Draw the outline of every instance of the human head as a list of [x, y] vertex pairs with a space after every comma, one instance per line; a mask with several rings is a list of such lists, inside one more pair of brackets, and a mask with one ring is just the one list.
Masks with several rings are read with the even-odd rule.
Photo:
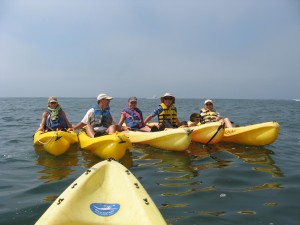
[[97, 98], [98, 104], [101, 100], [105, 99], [107, 100], [111, 100], [114, 99], [110, 96], [104, 93], [102, 93], [98, 95]]
[[137, 98], [133, 96], [131, 96], [130, 98], [129, 96], [128, 103], [133, 102], [137, 102]]
[[48, 98], [48, 104], [53, 103], [51, 102], [56, 103], [59, 101], [57, 101], [57, 97], [53, 96], [52, 96]]
[[53, 108], [55, 108], [57, 107], [58, 100], [57, 102], [57, 97], [53, 96], [52, 96], [48, 98], [48, 106], [49, 108], [52, 104]]
[[130, 98], [129, 96], [128, 103], [128, 107], [133, 109], [136, 108], [137, 102], [137, 98], [133, 96], [131, 96]]
[[190, 121], [193, 122], [200, 122], [201, 118], [201, 115], [198, 113], [194, 113], [190, 115]]
[[206, 106], [213, 105], [213, 101], [210, 99], [208, 99], [204, 101], [204, 105]]
[[168, 99], [172, 98], [172, 104], [176, 103], [175, 102], [175, 97], [170, 93], [165, 93], [165, 95], [160, 98], [162, 103], [164, 103], [165, 98], [166, 99]]

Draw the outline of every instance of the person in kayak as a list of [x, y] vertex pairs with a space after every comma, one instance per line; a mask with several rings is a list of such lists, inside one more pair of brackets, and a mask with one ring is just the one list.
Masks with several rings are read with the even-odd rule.
[[214, 122], [218, 121], [223, 122], [225, 123], [225, 127], [230, 128], [232, 127], [232, 125], [231, 121], [227, 118], [222, 118], [220, 114], [220, 113], [217, 112], [213, 106], [213, 101], [210, 99], [208, 99], [204, 101], [204, 106], [201, 110], [200, 108], [201, 123], [205, 123]]
[[85, 127], [87, 135], [93, 138], [99, 136], [108, 134], [112, 134], [118, 131], [121, 131], [121, 127], [117, 125], [116, 125], [110, 112], [110, 108], [109, 106], [110, 102], [113, 98], [108, 95], [104, 93], [102, 93], [97, 96], [97, 105], [89, 109], [81, 121], [76, 125], [72, 128], [75, 130]]
[[175, 104], [175, 97], [170, 93], [165, 93], [165, 95], [160, 98], [161, 102], [161, 104], [155, 108], [153, 112], [149, 115], [147, 117], [144, 121], [146, 125], [153, 117], [158, 116], [158, 128], [159, 130], [163, 130], [166, 128], [176, 128], [182, 125], [186, 127], [186, 122], [184, 122], [180, 123], [177, 114], [177, 110], [174, 104]]
[[63, 130], [67, 130], [68, 128], [72, 128], [72, 125], [67, 118], [66, 114], [62, 108], [61, 107], [57, 100], [57, 97], [53, 96], [52, 96], [48, 98], [48, 106], [47, 111], [43, 112], [41, 122], [39, 127], [36, 131], [46, 131], [44, 132], [50, 131]]
[[149, 132], [151, 131], [151, 127], [145, 124], [143, 120], [143, 116], [142, 111], [138, 108], [137, 107], [137, 98], [133, 96], [128, 99], [128, 107], [122, 110], [120, 118], [118, 125], [121, 126], [122, 126], [125, 121], [126, 127], [125, 126], [121, 127], [125, 130], [137, 130]]

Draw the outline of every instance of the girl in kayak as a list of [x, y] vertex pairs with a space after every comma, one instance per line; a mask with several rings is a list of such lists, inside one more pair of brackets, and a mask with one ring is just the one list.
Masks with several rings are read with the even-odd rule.
[[144, 124], [142, 111], [138, 108], [137, 107], [137, 98], [135, 97], [130, 97], [128, 100], [128, 107], [124, 109], [121, 113], [120, 120], [118, 124], [120, 126], [122, 126], [125, 121], [126, 127], [123, 126], [123, 129], [128, 130], [137, 130], [149, 132], [151, 131], [151, 127], [150, 127]]
[[72, 124], [68, 121], [66, 114], [63, 110], [58, 102], [56, 97], [53, 96], [48, 98], [48, 106], [47, 110], [43, 113], [40, 125], [37, 131], [43, 131], [48, 132], [46, 131], [63, 130], [67, 130], [68, 128], [72, 128]]

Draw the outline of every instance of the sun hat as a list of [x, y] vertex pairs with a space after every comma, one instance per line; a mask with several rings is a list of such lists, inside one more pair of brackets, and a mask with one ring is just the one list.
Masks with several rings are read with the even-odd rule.
[[53, 96], [52, 96], [48, 98], [48, 103], [52, 103], [53, 102], [57, 103], [57, 97]]
[[133, 102], [133, 101], [137, 102], [137, 98], [133, 96], [131, 96], [130, 98], [129, 96], [128, 102]]
[[163, 96], [160, 98], [162, 103], [163, 101], [164, 103], [164, 98], [167, 97], [172, 97], [173, 99], [173, 105], [175, 102], [175, 96], [174, 98], [173, 94], [169, 93], [165, 93], [164, 96]]
[[113, 99], [112, 97], [104, 93], [102, 93], [98, 95], [97, 98], [98, 101], [104, 99], [110, 100]]
[[210, 99], [208, 99], [204, 101], [204, 104], [209, 103], [209, 102], [213, 104], [213, 101]]

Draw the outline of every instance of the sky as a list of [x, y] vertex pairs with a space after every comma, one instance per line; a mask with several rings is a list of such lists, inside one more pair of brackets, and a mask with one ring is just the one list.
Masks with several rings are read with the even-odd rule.
[[169, 91], [178, 98], [262, 99], [300, 99], [300, 0], [253, 0], [249, 1], [233, 0], [28, 0], [0, 0], [0, 97], [46, 97], [50, 96], [67, 97], [95, 97], [100, 93], [106, 93], [114, 97], [128, 97], [133, 95], [141, 98], [158, 97]]

